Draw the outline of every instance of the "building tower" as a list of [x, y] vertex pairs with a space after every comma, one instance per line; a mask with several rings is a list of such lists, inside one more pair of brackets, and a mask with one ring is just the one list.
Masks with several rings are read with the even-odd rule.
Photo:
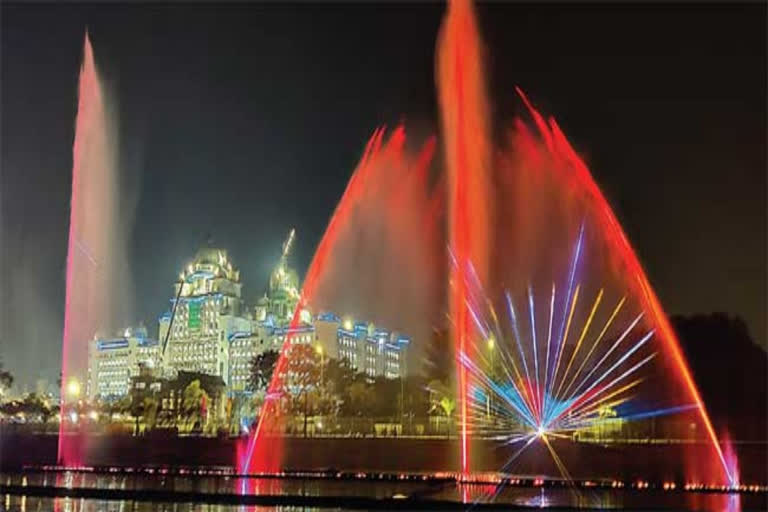
[[267, 296], [269, 304], [268, 312], [274, 316], [276, 322], [279, 324], [290, 322], [299, 300], [299, 280], [297, 272], [288, 266], [288, 258], [295, 236], [295, 229], [292, 229], [283, 245], [282, 255], [278, 264], [271, 273], [269, 283]]
[[179, 276], [179, 281], [174, 286], [174, 297], [171, 301], [171, 310], [160, 317], [158, 339], [165, 340], [171, 321], [171, 313], [178, 296], [175, 314], [165, 353], [165, 360], [168, 368], [197, 372], [219, 376], [226, 382], [228, 374], [229, 339], [234, 333], [250, 330], [250, 319], [245, 317], [241, 291], [240, 273], [228, 259], [226, 251], [208, 246], [201, 248]]

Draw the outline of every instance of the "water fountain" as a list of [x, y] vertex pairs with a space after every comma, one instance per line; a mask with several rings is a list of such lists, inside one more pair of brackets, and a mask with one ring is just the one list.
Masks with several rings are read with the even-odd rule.
[[86, 392], [87, 382], [86, 373], [88, 353], [88, 344], [95, 334], [112, 335], [120, 309], [127, 307], [130, 285], [125, 247], [126, 214], [119, 211], [119, 181], [117, 159], [117, 132], [114, 112], [111, 108], [108, 93], [99, 75], [89, 37], [86, 33], [79, 81], [78, 104], [73, 154], [71, 206], [67, 257], [65, 313], [62, 352], [61, 392], [62, 406], [58, 452], [58, 463], [69, 466], [79, 466], [83, 440], [78, 434], [78, 403]]
[[[516, 118], [503, 145], [494, 144], [483, 70], [482, 47], [472, 6], [467, 0], [456, 0], [449, 5], [438, 42], [436, 71], [441, 120], [439, 143], [443, 158], [432, 159], [433, 140], [415, 153], [406, 149], [405, 132], [399, 127], [386, 141], [383, 128], [372, 136], [321, 241], [308, 271], [294, 323], [302, 306], [331, 307], [345, 299], [324, 293], [337, 278], [333, 262], [369, 249], [347, 243], [350, 233], [365, 233], [370, 221], [390, 236], [386, 243], [409, 248], [404, 275], [427, 275], [422, 284], [427, 291], [402, 307], [402, 312], [427, 299], [434, 302], [418, 309], [432, 313], [431, 306], [447, 304], [454, 351], [459, 401], [458, 414], [461, 478], [469, 478], [473, 470], [472, 438], [491, 435], [520, 448], [498, 471], [508, 471], [529, 446], [544, 446], [562, 477], [569, 480], [568, 461], [562, 461], [553, 444], [567, 442], [580, 430], [600, 428], [611, 421], [631, 422], [661, 415], [683, 414], [704, 432], [709, 444], [709, 460], [697, 462], [713, 468], [710, 478], [733, 486], [736, 482], [667, 317], [617, 219], [589, 171], [554, 120], [541, 116], [521, 90], [517, 92], [532, 122]], [[281, 467], [277, 394], [288, 356], [285, 344], [256, 432], [238, 451], [238, 468], [243, 473], [277, 472]], [[374, 313], [389, 292], [385, 286], [380, 293], [356, 294]], [[359, 270], [363, 276], [377, 272], [377, 261]], [[378, 216], [366, 214], [374, 197]], [[408, 208], [393, 207], [404, 196]]]
[[[660, 416], [680, 415], [709, 440], [707, 461], [695, 458], [691, 464], [713, 468], [710, 473], [697, 477], [737, 485], [737, 462], [731, 449], [724, 453], [668, 320], [620, 224], [589, 171], [554, 120], [540, 114], [520, 89], [516, 91], [528, 114], [511, 122], [504, 144], [495, 142], [483, 68], [483, 48], [471, 3], [458, 0], [449, 5], [437, 46], [436, 76], [441, 126], [439, 137], [413, 144], [402, 127], [375, 130], [329, 223], [309, 267], [293, 321], [295, 328], [302, 308], [346, 310], [354, 307], [365, 316], [408, 327], [407, 331], [422, 340], [433, 324], [447, 318], [456, 364], [459, 479], [470, 479], [481, 466], [472, 455], [473, 439], [493, 439], [513, 450], [496, 471], [532, 472], [542, 456], [553, 462], [560, 477], [570, 481], [573, 468], [557, 447], [570, 451], [578, 435]], [[110, 332], [116, 316], [115, 290], [125, 290], [124, 222], [118, 216], [118, 174], [115, 119], [86, 36], [81, 74], [73, 162], [72, 193], [62, 365], [62, 415], [58, 459], [62, 466], [80, 466], [83, 440], [75, 433], [80, 386], [71, 378], [84, 374], [88, 340], [97, 332]], [[282, 468], [280, 392], [289, 362], [290, 339], [285, 342], [254, 434], [238, 446], [237, 466], [240, 473], [278, 473]]]

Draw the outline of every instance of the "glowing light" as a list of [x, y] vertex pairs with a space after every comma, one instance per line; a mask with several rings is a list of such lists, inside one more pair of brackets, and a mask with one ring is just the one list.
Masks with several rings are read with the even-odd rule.
[[569, 308], [569, 304], [580, 254], [584, 231], [584, 224], [582, 223], [580, 228], [578, 240], [571, 266], [567, 291], [565, 297], [566, 304], [563, 319], [561, 323], [560, 334], [556, 341], [555, 350], [557, 363], [552, 377], [550, 382], [545, 381], [545, 387], [550, 390], [552, 389], [564, 346], [566, 337], [566, 322], [565, 315]]
[[[528, 290], [528, 299], [532, 317], [530, 339], [524, 341], [517, 323], [518, 317], [509, 290], [503, 294], [509, 310], [510, 333], [514, 341], [501, 336], [506, 331], [497, 325], [493, 338], [495, 349], [498, 353], [501, 372], [488, 370], [487, 352], [478, 345], [469, 350], [481, 357], [476, 362], [461, 351], [458, 360], [471, 379], [470, 407], [473, 412], [473, 430], [493, 432], [493, 438], [507, 444], [524, 443], [504, 465], [502, 472], [536, 439], [542, 440], [563, 477], [570, 482], [570, 474], [548, 439], [570, 439], [573, 432], [598, 426], [610, 421], [626, 421], [668, 414], [674, 414], [688, 410], [691, 406], [675, 406], [646, 411], [636, 411], [631, 415], [619, 415], [614, 408], [627, 402], [632, 398], [628, 393], [644, 379], [637, 378], [628, 384], [621, 384], [645, 366], [656, 356], [655, 352], [645, 355], [640, 352], [652, 338], [655, 330], [648, 331], [630, 344], [627, 340], [637, 335], [635, 329], [643, 316], [643, 311], [634, 317], [625, 328], [618, 330], [620, 334], [599, 360], [575, 385], [564, 389], [574, 389], [562, 399], [545, 391], [542, 381], [547, 375], [528, 371], [524, 378], [515, 370], [517, 377], [513, 377], [507, 365], [515, 367], [514, 359], [506, 353], [506, 347], [515, 346], [523, 362], [537, 353], [533, 345], [536, 323], [532, 288]], [[563, 357], [563, 346], [557, 351], [551, 350], [548, 359], [554, 369], [551, 374], [550, 390], [562, 390], [566, 382], [575, 378], [570, 374], [575, 358], [571, 353], [564, 372], [557, 372], [555, 357]], [[603, 295], [602, 289], [597, 296], [581, 326], [575, 352], [585, 337]], [[574, 312], [581, 285], [576, 285], [572, 296], [568, 303], [568, 314], [563, 327], [563, 343], [575, 318]], [[484, 295], [483, 289], [468, 289], [470, 295]], [[476, 311], [467, 300], [468, 307], [479, 320], [483, 312]], [[609, 320], [609, 325], [624, 302], [622, 298]], [[553, 290], [548, 316], [552, 316], [555, 295]], [[475, 343], [489, 343], [487, 338], [475, 337]], [[531, 428], [525, 433], [519, 433], [520, 424]], [[489, 394], [499, 399], [490, 406]], [[492, 414], [495, 420], [489, 426], [488, 419]], [[605, 335], [605, 327], [596, 341]], [[618, 352], [617, 356], [609, 360], [609, 356]]]
[[542, 408], [541, 400], [539, 392], [539, 372], [538, 361], [535, 317], [533, 293], [530, 284], [528, 290], [529, 307], [531, 327], [531, 338], [533, 350], [534, 368], [536, 387], [536, 395], [538, 403], [538, 409], [541, 410]]
[[81, 386], [78, 380], [72, 377], [68, 382], [66, 387], [67, 395], [71, 398], [76, 398], [80, 396], [81, 390]]
[[563, 379], [561, 381], [555, 394], [559, 394], [563, 384], [570, 370], [574, 360], [578, 352], [584, 338], [585, 337], [597, 309], [603, 296], [603, 289], [601, 288], [594, 303], [588, 318], [584, 325], [580, 336], [570, 358], [563, 375]]
[[576, 372], [574, 374], [564, 392], [566, 395], [581, 372], [595, 350], [616, 316], [619, 312], [626, 300], [626, 296], [620, 300], [598, 336]]

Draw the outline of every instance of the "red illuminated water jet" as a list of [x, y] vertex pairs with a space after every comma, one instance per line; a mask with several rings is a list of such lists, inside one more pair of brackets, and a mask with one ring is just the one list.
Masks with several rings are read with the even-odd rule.
[[116, 133], [109, 113], [104, 90], [94, 60], [90, 39], [86, 33], [78, 92], [78, 104], [73, 151], [72, 184], [67, 260], [65, 312], [62, 349], [61, 416], [58, 446], [58, 459], [60, 464], [77, 467], [81, 462], [82, 437], [78, 432], [77, 412], [66, 412], [84, 398], [87, 390], [86, 366], [88, 355], [88, 344], [99, 331], [103, 334], [113, 328], [115, 290], [125, 290], [125, 280], [120, 281], [126, 256], [119, 246], [122, 242], [116, 209], [117, 187], [116, 153], [113, 139]]
[[682, 378], [685, 390], [697, 407], [713, 449], [717, 457], [728, 484], [733, 484], [734, 480], [720, 445], [718, 438], [684, 356], [678, 339], [628, 239], [609, 204], [594, 180], [588, 168], [570, 144], [554, 118], [550, 117], [547, 121], [530, 103], [524, 93], [518, 88], [518, 93], [525, 103], [534, 119], [540, 135], [549, 151], [561, 162], [562, 170], [570, 176], [564, 176], [580, 194], [584, 194], [596, 212], [595, 217], [604, 238], [612, 249], [613, 255], [623, 266], [623, 271], [628, 277], [629, 284], [633, 283], [638, 294], [648, 310], [659, 333], [658, 338], [662, 341], [664, 349]]
[[[489, 221], [493, 203], [489, 187], [490, 154], [489, 121], [480, 40], [471, 4], [465, 0], [450, 3], [442, 26], [437, 49], [437, 78], [445, 159], [448, 178], [449, 231], [449, 245], [455, 259], [449, 279], [451, 284], [449, 301], [452, 320], [451, 324], [456, 353], [464, 353], [467, 339], [470, 335], [463, 268], [471, 261], [481, 282], [486, 282], [489, 244]], [[461, 430], [461, 470], [465, 475], [471, 469], [467, 430], [467, 380], [465, 367], [457, 365]]]
[[[437, 279], [439, 270], [430, 267], [431, 260], [421, 248], [436, 246], [439, 230], [440, 196], [431, 191], [441, 190], [439, 185], [429, 186], [429, 171], [435, 149], [435, 140], [429, 139], [414, 156], [406, 148], [406, 133], [400, 125], [386, 139], [384, 127], [377, 129], [371, 137], [317, 248], [306, 275], [298, 303], [262, 406], [255, 432], [237, 447], [237, 466], [240, 474], [273, 473], [281, 470], [283, 414], [280, 405], [285, 375], [291, 358], [292, 332], [299, 326], [301, 309], [311, 306], [316, 310], [324, 304], [338, 304], [348, 297], [340, 297], [338, 292], [349, 288], [348, 282], [354, 278], [364, 295], [383, 291], [393, 281], [391, 273], [397, 272], [424, 285], [416, 298], [410, 302], [434, 303], [434, 297], [421, 297], [422, 292], [433, 288], [427, 281]], [[390, 298], [399, 301], [382, 305], [381, 300], [373, 309], [391, 309], [408, 304], [409, 298], [399, 288], [400, 296]], [[382, 245], [376, 239], [372, 245], [358, 239], [369, 228], [388, 242]], [[373, 276], [370, 286], [360, 283], [354, 272]], [[413, 245], [415, 251], [407, 251], [407, 245], [416, 238], [422, 243]], [[354, 267], [358, 259], [369, 265], [365, 268]], [[422, 316], [424, 311], [413, 311]]]

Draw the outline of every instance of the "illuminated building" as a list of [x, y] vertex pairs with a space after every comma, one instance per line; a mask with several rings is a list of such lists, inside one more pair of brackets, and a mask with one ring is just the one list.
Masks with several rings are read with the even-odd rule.
[[608, 406], [601, 406], [598, 410], [598, 414], [599, 420], [591, 422], [579, 429], [573, 432], [573, 436], [574, 440], [583, 441], [609, 441], [618, 439], [622, 437], [622, 431], [626, 422], [622, 417], [618, 416], [616, 410]]
[[[338, 345], [338, 332], [344, 323], [339, 317], [332, 313], [327, 312], [317, 315], [314, 322], [315, 332], [315, 343], [320, 346], [327, 357], [340, 360]], [[347, 323], [351, 326], [351, 321], [347, 319]]]
[[315, 329], [313, 325], [303, 324], [292, 329], [287, 326], [276, 327], [266, 322], [256, 324], [255, 329], [251, 332], [234, 333], [230, 338], [230, 352], [229, 356], [230, 362], [229, 385], [230, 391], [237, 392], [248, 391], [248, 384], [250, 373], [251, 362], [254, 357], [269, 350], [279, 352], [287, 336], [293, 344], [307, 344], [312, 343]]
[[174, 297], [171, 301], [171, 310], [159, 318], [159, 339], [164, 341], [168, 334], [168, 343], [165, 352], [165, 363], [169, 368], [218, 376], [226, 382], [228, 378], [229, 338], [233, 333], [250, 330], [251, 320], [242, 315], [244, 311], [239, 271], [233, 267], [224, 250], [207, 247], [199, 250], [193, 261], [186, 266], [174, 288]]
[[146, 327], [125, 329], [118, 337], [107, 339], [95, 338], [89, 345], [89, 358], [86, 394], [89, 400], [100, 399], [110, 401], [126, 396], [130, 390], [131, 378], [139, 374], [140, 365], [151, 367], [159, 366], [160, 360], [160, 345], [157, 340], [148, 338]]
[[295, 230], [292, 229], [283, 245], [280, 261], [270, 274], [267, 292], [257, 303], [254, 309], [254, 318], [258, 321], [262, 322], [271, 317], [276, 325], [288, 324], [292, 320], [300, 295], [300, 284], [297, 272], [292, 268], [288, 266], [288, 259], [295, 235]]
[[316, 343], [331, 357], [347, 360], [354, 369], [363, 373], [369, 378], [382, 377], [393, 379], [407, 376], [407, 354], [411, 338], [398, 333], [375, 327], [372, 323], [358, 322], [354, 323], [351, 319], [342, 319], [331, 313], [322, 313], [315, 320]]

